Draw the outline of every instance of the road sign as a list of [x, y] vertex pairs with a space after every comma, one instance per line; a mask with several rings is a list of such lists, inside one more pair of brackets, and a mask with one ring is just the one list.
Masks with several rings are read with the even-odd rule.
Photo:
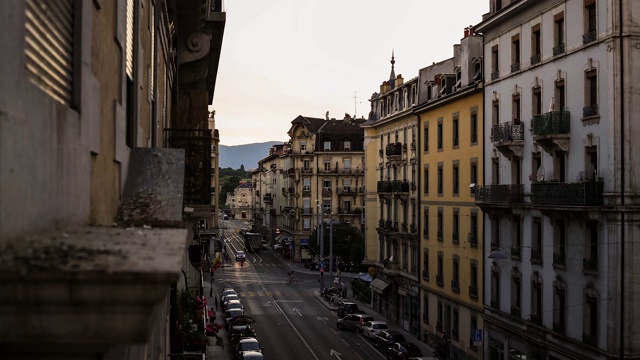
[[483, 337], [482, 329], [474, 329], [473, 332], [473, 344], [474, 346], [478, 346], [482, 345]]

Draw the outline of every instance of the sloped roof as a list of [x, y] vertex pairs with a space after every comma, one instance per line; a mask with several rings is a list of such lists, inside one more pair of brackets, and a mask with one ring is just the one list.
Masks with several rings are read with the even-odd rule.
[[305, 116], [300, 115], [294, 119], [291, 123], [293, 124], [291, 125], [303, 125], [311, 132], [317, 132], [322, 126], [326, 120], [325, 119], [309, 117], [305, 117]]

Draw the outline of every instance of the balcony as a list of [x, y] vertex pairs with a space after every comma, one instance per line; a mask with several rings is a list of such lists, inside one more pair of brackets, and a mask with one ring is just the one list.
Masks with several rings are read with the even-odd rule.
[[393, 194], [399, 196], [408, 195], [410, 190], [410, 186], [409, 182], [397, 180], [391, 181], [377, 181], [377, 191], [379, 195], [384, 194]]
[[535, 65], [541, 62], [541, 54], [534, 54], [536, 55], [532, 55], [530, 58], [531, 65]]
[[504, 123], [492, 126], [492, 133], [491, 135], [494, 147], [507, 158], [511, 160], [515, 157], [522, 157], [524, 146], [524, 123]]
[[401, 157], [402, 155], [402, 144], [398, 142], [394, 143], [393, 143], [386, 145], [385, 149], [385, 153], [388, 159], [391, 160], [392, 158]]
[[400, 269], [400, 265], [398, 260], [385, 260], [384, 263], [384, 269], [390, 271], [399, 271]]
[[263, 201], [266, 203], [272, 203], [273, 201], [272, 195], [269, 193], [268, 193], [263, 197]]
[[590, 105], [583, 107], [583, 120], [586, 118], [595, 117], [599, 116], [599, 109], [598, 104], [592, 104], [594, 105]]
[[604, 181], [588, 181], [569, 183], [546, 181], [531, 184], [532, 195], [531, 201], [534, 206], [539, 206], [543, 207], [551, 205], [555, 206], [554, 209], [558, 209], [557, 205], [566, 206], [578, 207], [591, 206], [601, 206], [603, 202]]
[[514, 73], [520, 71], [520, 62], [516, 62], [516, 63], [511, 64], [511, 73]]
[[553, 111], [534, 116], [533, 121], [533, 138], [534, 142], [542, 147], [548, 154], [553, 154], [555, 150], [568, 151], [570, 135], [570, 111]]
[[565, 46], [564, 42], [553, 47], [553, 56], [557, 56], [565, 53]]
[[475, 203], [484, 209], [485, 208], [500, 208], [511, 209], [514, 204], [522, 204], [524, 196], [524, 185], [510, 184], [502, 184], [498, 185], [485, 185], [477, 186], [475, 193]]
[[459, 281], [457, 280], [451, 280], [451, 287], [452, 291], [456, 292], [460, 292]]
[[593, 42], [596, 40], [597, 36], [596, 30], [590, 30], [590, 31], [584, 34], [583, 33], [582, 39], [583, 37], [583, 45], [585, 45]]
[[511, 249], [511, 257], [514, 259], [520, 259], [521, 255], [521, 249], [520, 247], [512, 246]]
[[349, 186], [345, 186], [343, 187], [337, 187], [336, 190], [336, 194], [337, 192], [338, 196], [345, 195], [351, 196], [355, 195], [355, 189], [351, 189], [353, 188]]
[[553, 253], [553, 266], [558, 267], [564, 267], [566, 264], [566, 254], [564, 253]]
[[169, 148], [179, 148], [185, 150], [185, 167], [184, 190], [184, 205], [211, 205], [211, 154], [212, 130], [208, 129], [164, 129], [165, 142]]
[[436, 277], [436, 284], [441, 287], [442, 287], [444, 283], [443, 279], [443, 275], [441, 274], [437, 274]]
[[534, 324], [537, 325], [541, 326], [542, 324], [542, 318], [540, 315], [536, 314], [530, 314], [530, 316], [529, 321]]
[[305, 168], [306, 167], [302, 167], [300, 170], [302, 175], [303, 174], [308, 175], [313, 174], [313, 169], [309, 167]]
[[287, 176], [295, 176], [295, 168], [290, 168], [286, 170], [284, 175]]
[[325, 196], [330, 196], [332, 193], [332, 189], [329, 187], [323, 187], [322, 191], [322, 195]]

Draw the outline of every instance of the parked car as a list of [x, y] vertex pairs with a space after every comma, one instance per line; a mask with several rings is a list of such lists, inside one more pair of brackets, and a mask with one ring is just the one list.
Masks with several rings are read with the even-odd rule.
[[375, 338], [377, 334], [381, 331], [389, 330], [389, 328], [385, 321], [381, 321], [367, 321], [362, 328], [362, 331], [363, 335], [371, 340]]
[[362, 333], [362, 329], [365, 323], [374, 320], [374, 317], [364, 314], [351, 314], [337, 320], [337, 328], [341, 330], [344, 329], [349, 329], [357, 332]]
[[401, 343], [408, 342], [403, 335], [397, 331], [391, 330], [384, 330], [386, 331], [381, 331], [375, 336], [374, 341], [375, 345], [378, 346], [381, 351], [386, 354], [388, 351], [388, 349], [392, 344], [400, 342]]
[[359, 309], [357, 304], [352, 302], [343, 302], [338, 308], [338, 315], [339, 317], [343, 317], [347, 315], [348, 314], [364, 314], [364, 312]]
[[242, 310], [244, 309], [240, 301], [238, 300], [228, 300], [230, 301], [226, 301], [223, 305], [225, 310], [238, 309]]
[[237, 295], [237, 293], [234, 289], [229, 287], [225, 287], [220, 294], [221, 299], [225, 297], [226, 295], [233, 294]]
[[281, 251], [282, 249], [282, 244], [278, 243], [277, 243], [273, 245], [273, 250], [276, 251]]
[[259, 343], [257, 339], [253, 337], [245, 337], [240, 339], [236, 347], [235, 351], [235, 355], [237, 359], [242, 359], [242, 356], [247, 352], [255, 351], [256, 352], [262, 352], [263, 348]]
[[221, 301], [224, 309], [224, 304], [229, 301], [234, 300], [240, 300], [239, 296], [236, 294], [227, 294], [221, 298]]
[[247, 351], [241, 355], [239, 359], [242, 360], [263, 360], [263, 355], [261, 352], [253, 351]]
[[225, 311], [225, 321], [227, 324], [227, 325], [233, 322], [233, 319], [243, 315], [243, 310], [239, 309], [233, 309]]
[[387, 359], [396, 360], [422, 360], [426, 359], [420, 349], [416, 344], [406, 342], [404, 343], [396, 343], [389, 346], [387, 354]]
[[246, 260], [246, 255], [244, 251], [237, 251], [236, 256], [236, 261], [242, 261]]

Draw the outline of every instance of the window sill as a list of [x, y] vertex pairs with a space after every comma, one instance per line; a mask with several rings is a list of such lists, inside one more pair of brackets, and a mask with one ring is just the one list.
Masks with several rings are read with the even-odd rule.
[[583, 124], [583, 126], [599, 124], [600, 122], [600, 115], [593, 115], [595, 116], [584, 117], [581, 119]]

